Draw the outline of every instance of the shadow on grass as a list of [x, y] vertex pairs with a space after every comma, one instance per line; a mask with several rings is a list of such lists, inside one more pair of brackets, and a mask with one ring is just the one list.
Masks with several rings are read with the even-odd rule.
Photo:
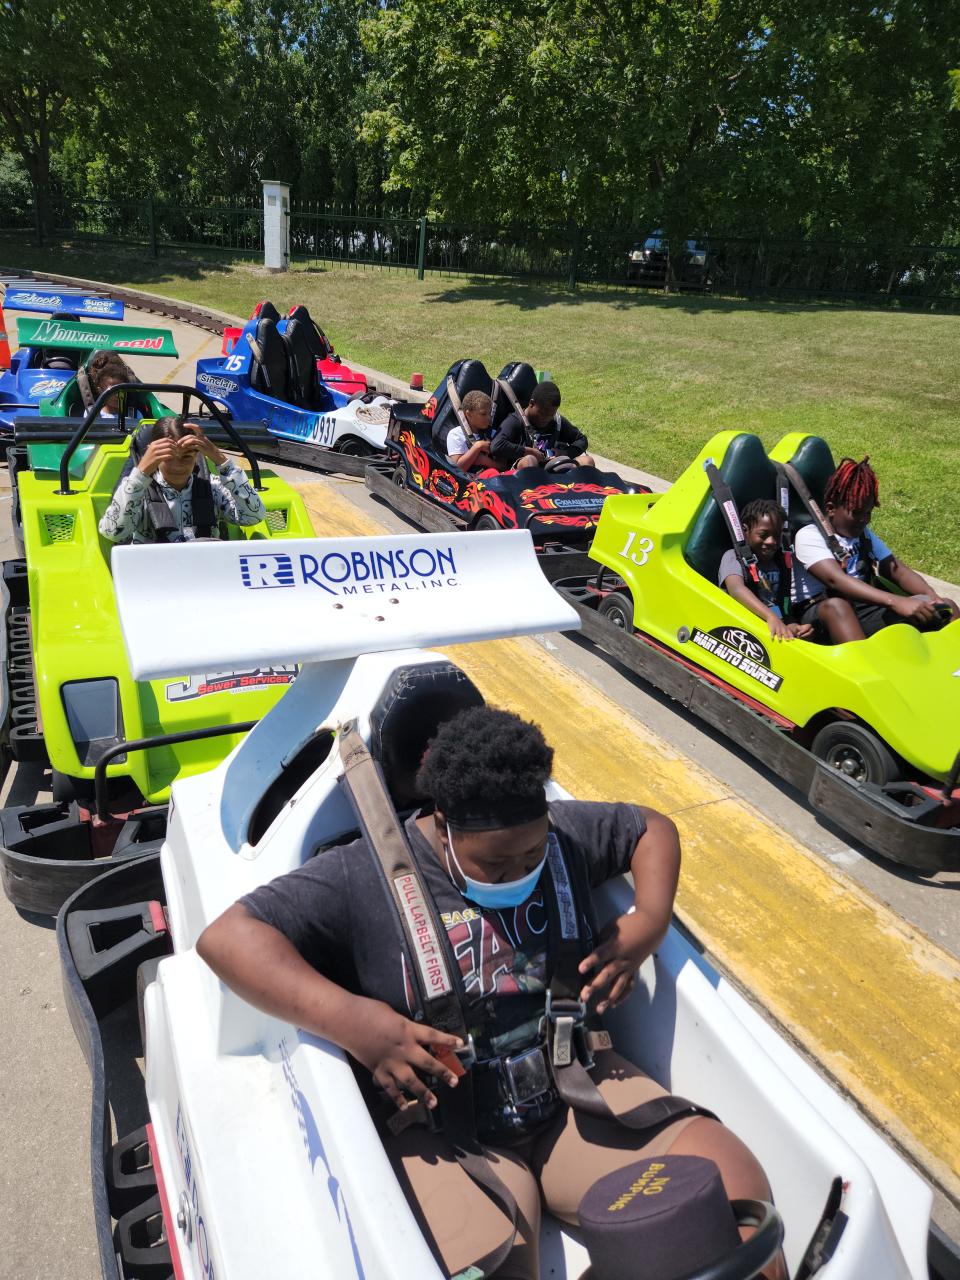
[[[573, 291], [561, 283], [469, 276], [448, 276], [438, 281], [436, 273], [428, 273], [423, 301], [454, 304], [483, 302], [497, 306], [510, 306], [521, 312], [534, 312], [551, 307], [577, 308], [587, 304], [602, 304], [615, 311], [649, 308], [692, 315], [755, 312], [771, 316], [817, 312], [868, 312], [878, 314], [958, 314], [956, 304], [933, 308], [928, 300], [886, 302], [883, 298], [743, 297], [732, 294], [664, 293], [658, 289], [612, 284], [583, 284]], [[209, 277], [243, 271], [252, 277], [268, 275], [251, 251], [199, 247], [195, 250], [169, 250], [160, 258], [150, 259], [146, 245], [75, 240], [40, 248], [19, 234], [0, 232], [0, 268], [46, 271], [90, 279], [147, 286], [187, 280], [199, 284]], [[388, 278], [406, 274], [414, 282], [414, 269], [381, 268], [375, 264], [291, 261], [289, 277], [313, 277], [351, 270], [365, 276], [382, 273]]]
[[552, 306], [578, 307], [588, 303], [602, 303], [615, 310], [632, 310], [643, 307], [700, 315], [706, 313], [740, 313], [752, 311], [772, 315], [807, 313], [821, 311], [863, 311], [898, 314], [905, 312], [915, 313], [919, 308], [891, 305], [882, 301], [810, 298], [790, 300], [681, 292], [671, 294], [639, 287], [618, 287], [614, 285], [583, 285], [574, 290], [559, 284], [530, 283], [518, 280], [483, 279], [464, 277], [462, 281], [451, 281], [451, 287], [427, 296], [426, 301], [449, 303], [486, 302], [495, 305], [512, 306], [521, 311], [533, 311]]
[[31, 270], [105, 281], [145, 285], [157, 285], [185, 279], [199, 283], [212, 274], [224, 273], [239, 265], [252, 269], [257, 266], [248, 252], [205, 250], [205, 258], [193, 257], [188, 252], [167, 255], [153, 259], [149, 257], [145, 246], [129, 245], [124, 246], [66, 242], [55, 246], [38, 246], [17, 238], [0, 235], [0, 269]]

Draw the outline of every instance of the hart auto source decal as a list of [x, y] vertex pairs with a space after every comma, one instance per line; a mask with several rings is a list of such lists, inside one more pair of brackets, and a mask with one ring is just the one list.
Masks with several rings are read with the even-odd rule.
[[310, 554], [266, 553], [244, 554], [239, 557], [242, 585], [249, 589], [269, 589], [314, 587], [334, 596], [353, 596], [455, 587], [459, 585], [453, 549], [418, 547], [413, 549], [377, 550], [356, 550], [349, 552], [330, 552], [319, 558]]
[[165, 685], [165, 698], [168, 703], [176, 703], [224, 692], [243, 692], [291, 684], [299, 671], [297, 665], [279, 665], [265, 668], [258, 668], [241, 672], [216, 672], [196, 675]]
[[784, 680], [770, 669], [768, 655], [764, 646], [748, 633], [738, 628], [718, 627], [708, 634], [696, 628], [691, 637], [692, 642], [774, 692], [778, 691]]

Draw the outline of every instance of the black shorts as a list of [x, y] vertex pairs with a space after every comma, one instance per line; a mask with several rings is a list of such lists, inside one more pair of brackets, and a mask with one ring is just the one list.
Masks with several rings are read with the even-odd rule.
[[[897, 623], [907, 621], [888, 607], [870, 602], [852, 600], [847, 602], [852, 606], [866, 637], [870, 637], [885, 627]], [[826, 628], [819, 618], [820, 607], [830, 596], [822, 595], [801, 606], [795, 611], [793, 621], [804, 623]]]

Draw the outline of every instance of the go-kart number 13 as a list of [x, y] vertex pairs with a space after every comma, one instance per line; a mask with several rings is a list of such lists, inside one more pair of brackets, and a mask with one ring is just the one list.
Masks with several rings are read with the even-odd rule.
[[646, 564], [654, 545], [650, 537], [641, 537], [636, 544], [636, 550], [631, 549], [637, 537], [637, 532], [629, 532], [624, 546], [619, 555], [630, 560], [636, 567], [641, 567]]

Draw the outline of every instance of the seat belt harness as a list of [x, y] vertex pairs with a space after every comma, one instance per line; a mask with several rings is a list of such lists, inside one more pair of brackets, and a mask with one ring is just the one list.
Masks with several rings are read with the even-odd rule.
[[703, 465], [715, 501], [720, 511], [745, 578], [749, 577], [756, 585], [760, 585], [760, 574], [757, 559], [747, 544], [736, 503], [731, 489], [721, 475], [712, 458], [707, 458]]
[[[432, 896], [422, 881], [381, 774], [357, 728], [356, 720], [342, 725], [338, 738], [344, 785], [364, 833], [382, 871], [398, 914], [406, 947], [412, 962], [410, 970], [425, 1023], [459, 1037], [469, 1047], [471, 1043], [462, 1005], [455, 958], [449, 953], [446, 933], [436, 914]], [[437, 1090], [443, 1130], [462, 1169], [487, 1193], [514, 1228], [491, 1253], [475, 1262], [481, 1273], [489, 1275], [502, 1265], [514, 1243], [520, 1212], [516, 1199], [494, 1169], [476, 1136], [472, 1075], [468, 1070], [454, 1087]]]

